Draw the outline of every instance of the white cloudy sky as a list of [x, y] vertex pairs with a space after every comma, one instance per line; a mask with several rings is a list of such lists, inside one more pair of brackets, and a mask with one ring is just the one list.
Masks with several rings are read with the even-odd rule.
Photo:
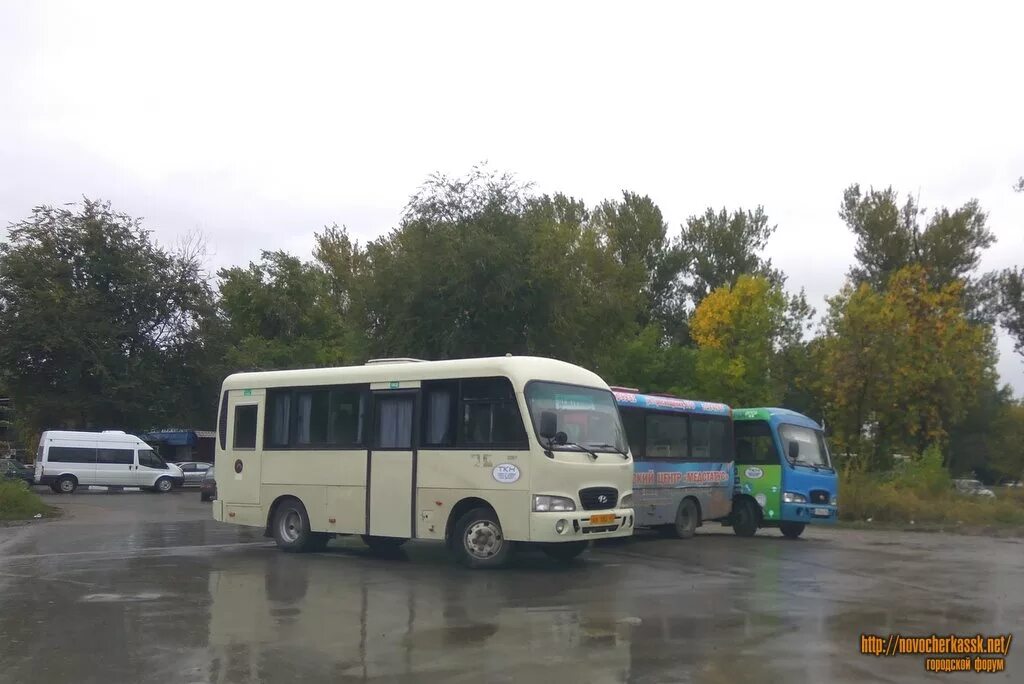
[[[163, 242], [198, 227], [211, 243], [213, 268], [257, 258], [260, 248], [281, 248], [308, 255], [313, 231], [330, 222], [344, 223], [363, 240], [392, 228], [409, 194], [432, 171], [460, 174], [481, 160], [535, 182], [540, 190], [560, 190], [593, 202], [628, 189], [652, 195], [673, 227], [707, 206], [764, 206], [779, 227], [768, 253], [817, 304], [839, 287], [852, 258], [853, 241], [836, 215], [842, 191], [849, 183], [897, 186], [931, 208], [979, 198], [1000, 241], [985, 257], [985, 269], [1024, 263], [1024, 196], [1010, 189], [1024, 169], [1024, 65], [1020, 59], [1024, 4], [976, 2], [721, 3], [337, 3], [59, 2], [0, 0], [0, 224], [23, 218], [35, 204], [70, 202], [83, 195], [110, 199], [119, 210], [144, 217]], [[1004, 337], [1000, 373], [1024, 394], [1024, 364]]]

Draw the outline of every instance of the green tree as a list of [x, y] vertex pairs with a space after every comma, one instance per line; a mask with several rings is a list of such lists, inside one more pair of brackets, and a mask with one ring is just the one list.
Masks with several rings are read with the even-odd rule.
[[[109, 203], [85, 199], [79, 206], [36, 207], [28, 218], [12, 225], [0, 253], [0, 366], [6, 369], [6, 385], [16, 399], [24, 432], [56, 427], [146, 429], [175, 423], [212, 425], [217, 381], [192, 361], [202, 356], [207, 346], [202, 323], [212, 312], [212, 293], [202, 268], [202, 254], [195, 241], [175, 252], [158, 246], [138, 219], [113, 211]], [[176, 391], [187, 385], [195, 389], [184, 393]], [[186, 379], [182, 372], [196, 372]]]
[[735, 285], [741, 275], [763, 276], [774, 283], [781, 284], [784, 278], [781, 273], [772, 267], [770, 260], [760, 256], [777, 227], [771, 224], [761, 206], [752, 211], [739, 209], [730, 212], [723, 208], [717, 211], [709, 207], [702, 216], [690, 216], [682, 228], [678, 250], [682, 261], [685, 283], [682, 288], [695, 309], [714, 289]]
[[346, 346], [351, 337], [331, 287], [331, 278], [322, 268], [281, 251], [265, 252], [260, 263], [250, 263], [247, 268], [237, 267], [220, 270], [220, 309], [225, 336], [230, 341], [226, 358], [228, 366], [235, 370], [247, 370], [330, 366], [355, 362], [360, 357]]

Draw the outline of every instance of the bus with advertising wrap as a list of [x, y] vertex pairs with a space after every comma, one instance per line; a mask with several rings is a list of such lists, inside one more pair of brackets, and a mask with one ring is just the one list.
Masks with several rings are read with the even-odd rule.
[[836, 523], [838, 478], [831, 461], [822, 427], [802, 414], [782, 408], [745, 408], [733, 410], [736, 453], [736, 496], [732, 521], [734, 531], [741, 536], [753, 536], [759, 527], [778, 527], [785, 537], [798, 538], [807, 524]]
[[634, 509], [637, 526], [652, 527], [681, 538], [693, 537], [698, 526], [707, 521], [728, 521], [732, 506], [734, 484], [733, 441], [730, 408], [725, 404], [690, 400], [669, 395], [641, 393], [635, 388], [612, 387], [635, 462], [633, 483]]
[[613, 394], [598, 375], [577, 366], [543, 357], [507, 357], [436, 361], [380, 359], [362, 366], [233, 374], [223, 381], [216, 448], [217, 498], [212, 505], [215, 520], [263, 528], [285, 552], [321, 549], [333, 535], [359, 535], [373, 549], [394, 549], [409, 539], [443, 540], [461, 563], [478, 568], [503, 566], [518, 542], [532, 542], [553, 558], [568, 560], [582, 552], [592, 540], [633, 534], [632, 485], [633, 465]]

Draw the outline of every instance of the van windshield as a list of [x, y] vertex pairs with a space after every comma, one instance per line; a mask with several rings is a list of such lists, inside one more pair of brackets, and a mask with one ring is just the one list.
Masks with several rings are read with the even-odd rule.
[[[614, 398], [611, 391], [549, 382], [533, 381], [527, 385], [525, 396], [535, 431], [542, 444], [547, 443], [540, 435], [540, 423], [542, 412], [553, 412], [557, 418], [557, 431], [565, 433], [568, 442], [581, 445], [596, 452], [627, 452], [627, 447], [624, 432]], [[553, 447], [560, 450], [577, 451], [576, 447], [567, 445]]]

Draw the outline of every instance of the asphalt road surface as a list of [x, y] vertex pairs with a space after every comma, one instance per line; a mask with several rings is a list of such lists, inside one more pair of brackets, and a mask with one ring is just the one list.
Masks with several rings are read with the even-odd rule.
[[738, 539], [718, 526], [706, 527], [693, 540], [677, 541], [646, 535], [592, 549], [582, 560], [564, 567], [535, 552], [520, 553], [510, 569], [491, 572], [469, 571], [451, 564], [440, 544], [410, 543], [393, 557], [373, 556], [357, 538], [335, 539], [323, 554], [283, 555], [256, 530], [213, 522], [195, 490], [169, 494], [84, 492], [61, 497], [46, 492], [47, 499], [66, 508], [63, 520], [0, 528], [0, 682], [340, 682], [374, 680], [408, 682], [696, 682], [1023, 681], [1024, 658], [1012, 647], [1003, 674], [926, 674], [923, 655], [880, 657], [860, 654], [861, 633], [1024, 635], [1024, 546], [1021, 540], [943, 535], [813, 529], [796, 542], [764, 529], [753, 539]]

